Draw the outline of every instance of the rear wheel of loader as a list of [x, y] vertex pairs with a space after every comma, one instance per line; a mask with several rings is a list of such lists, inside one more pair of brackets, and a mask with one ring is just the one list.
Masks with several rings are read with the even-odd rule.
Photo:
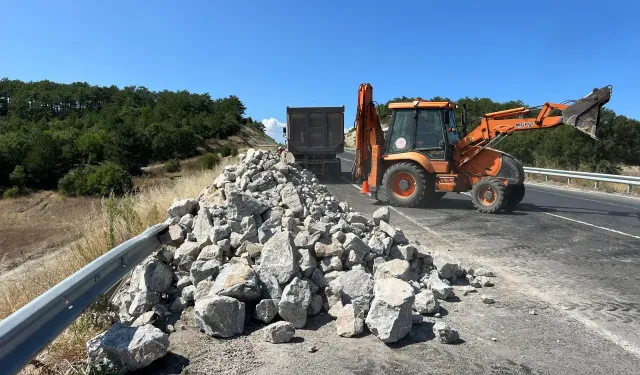
[[515, 208], [522, 200], [525, 194], [525, 188], [523, 183], [518, 185], [512, 185], [507, 187], [507, 198], [505, 201], [503, 209], [507, 212], [512, 212]]
[[477, 210], [484, 213], [497, 213], [502, 208], [503, 208], [508, 198], [507, 188], [501, 180], [496, 178], [484, 178], [477, 183], [472, 187], [471, 194], [472, 201]]
[[425, 189], [427, 181], [427, 174], [423, 169], [413, 164], [405, 162], [399, 162], [389, 167], [383, 177], [382, 186], [384, 187], [385, 193], [391, 204], [404, 207], [414, 207], [419, 205], [424, 201], [425, 195]]

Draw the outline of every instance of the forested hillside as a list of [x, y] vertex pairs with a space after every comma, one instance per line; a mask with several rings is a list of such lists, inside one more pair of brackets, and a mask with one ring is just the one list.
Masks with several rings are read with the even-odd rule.
[[262, 124], [244, 117], [246, 108], [238, 97], [234, 96], [213, 100], [208, 94], [197, 94], [186, 91], [167, 91], [155, 92], [139, 86], [121, 88], [93, 86], [86, 83], [60, 84], [48, 81], [26, 82], [4, 79], [0, 80], [0, 190], [13, 186], [35, 188], [56, 188], [63, 177], [70, 173], [70, 177], [82, 175], [88, 178], [100, 178], [106, 181], [124, 179], [124, 188], [129, 184], [130, 175], [138, 172], [140, 167], [155, 161], [192, 156], [205, 139], [226, 137], [237, 132], [242, 124], [262, 128]]
[[[567, 125], [549, 129], [517, 132], [508, 137], [497, 146], [497, 148], [512, 154], [528, 166], [550, 167], [608, 173], [618, 173], [620, 164], [633, 165], [640, 165], [640, 121], [617, 115], [612, 110], [604, 108], [601, 112], [600, 141], [596, 141]], [[459, 129], [463, 103], [467, 105], [470, 130], [477, 126], [482, 115], [488, 113], [527, 105], [521, 101], [495, 102], [487, 98], [472, 98], [467, 97], [457, 100], [456, 118]], [[391, 112], [388, 107], [390, 102], [411, 101], [415, 99], [406, 97], [399, 97], [377, 106], [382, 123], [389, 123]], [[429, 100], [438, 101], [451, 100], [447, 98], [435, 97]]]

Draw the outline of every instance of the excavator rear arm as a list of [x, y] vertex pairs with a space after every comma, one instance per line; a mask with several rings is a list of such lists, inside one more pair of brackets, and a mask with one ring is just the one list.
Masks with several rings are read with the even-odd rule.
[[359, 85], [357, 111], [355, 122], [355, 144], [356, 152], [352, 175], [354, 182], [364, 182], [366, 179], [371, 186], [377, 186], [379, 179], [378, 177], [380, 160], [383, 152], [384, 142], [384, 134], [381, 127], [380, 122], [373, 99], [373, 90], [371, 85], [367, 83]]

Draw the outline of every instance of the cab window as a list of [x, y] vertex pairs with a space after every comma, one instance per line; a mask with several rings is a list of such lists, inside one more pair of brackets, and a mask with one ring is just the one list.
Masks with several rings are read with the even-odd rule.
[[455, 144], [459, 141], [460, 137], [456, 126], [454, 111], [450, 111], [449, 114], [449, 118], [450, 124], [449, 122], [447, 133], [449, 144]]
[[413, 110], [399, 110], [395, 112], [391, 131], [392, 131], [390, 139], [389, 148], [390, 152], [401, 152], [410, 150], [412, 146], [412, 134]]
[[416, 135], [416, 143], [415, 148], [417, 149], [440, 148], [440, 143], [443, 139], [442, 118], [442, 109], [422, 109], [418, 111]]

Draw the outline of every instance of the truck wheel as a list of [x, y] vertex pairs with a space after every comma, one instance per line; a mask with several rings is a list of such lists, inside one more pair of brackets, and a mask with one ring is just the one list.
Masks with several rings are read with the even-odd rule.
[[411, 163], [405, 162], [400, 162], [390, 166], [384, 174], [382, 183], [387, 197], [392, 205], [407, 207], [414, 207], [423, 203], [425, 196], [425, 190], [427, 178], [426, 172], [421, 168]]
[[488, 213], [492, 214], [497, 213], [500, 209], [504, 207], [507, 198], [507, 189], [503, 182], [496, 178], [483, 178], [472, 187], [471, 194], [472, 201], [477, 210], [484, 213]]
[[512, 212], [515, 208], [522, 200], [525, 194], [525, 188], [523, 183], [518, 185], [514, 185], [507, 187], [507, 199], [505, 200], [505, 204], [503, 208], [505, 212]]
[[334, 163], [332, 178], [333, 182], [337, 183], [341, 182], [341, 165], [340, 163], [336, 163], [335, 165]]

